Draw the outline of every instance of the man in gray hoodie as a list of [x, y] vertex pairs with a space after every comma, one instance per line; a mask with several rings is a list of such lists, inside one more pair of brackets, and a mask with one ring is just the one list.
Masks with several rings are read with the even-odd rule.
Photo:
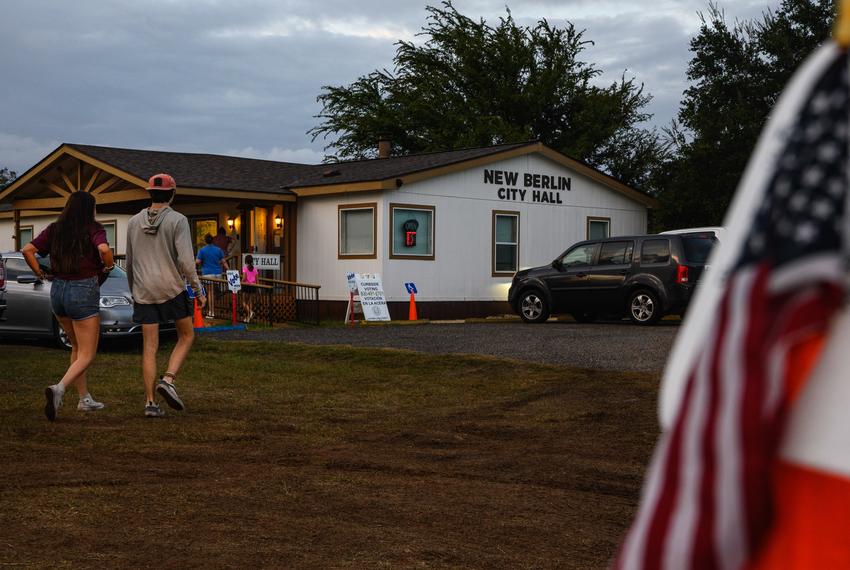
[[[147, 190], [150, 192], [152, 204], [131, 218], [128, 224], [126, 256], [126, 267], [129, 284], [134, 302], [133, 320], [142, 325], [143, 339], [142, 371], [146, 396], [145, 417], [163, 417], [165, 413], [154, 400], [154, 388], [173, 409], [182, 411], [185, 407], [174, 386], [174, 380], [186, 358], [193, 342], [194, 332], [192, 321], [193, 306], [185, 288], [188, 280], [202, 309], [206, 303], [196, 271], [189, 224], [186, 217], [169, 207], [177, 189], [175, 180], [168, 174], [158, 174], [150, 178]], [[157, 355], [159, 340], [159, 324], [173, 320], [177, 326], [177, 342], [170, 356], [166, 372], [157, 380]]]

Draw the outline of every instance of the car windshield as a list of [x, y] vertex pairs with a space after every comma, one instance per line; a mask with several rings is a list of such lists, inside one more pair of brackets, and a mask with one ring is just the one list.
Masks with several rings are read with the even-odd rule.
[[[113, 279], [119, 278], [120, 279], [126, 279], [126, 272], [122, 268], [117, 265], [115, 265], [112, 271], [109, 273], [108, 278]], [[49, 256], [43, 256], [45, 257], [38, 256], [37, 259], [39, 264], [46, 273], [51, 273], [52, 271]]]
[[122, 268], [117, 265], [115, 265], [112, 271], [109, 273], [108, 278], [112, 279], [117, 278], [121, 278], [126, 279], [126, 272]]
[[711, 233], [704, 234], [692, 234], [683, 236], [682, 239], [686, 258], [689, 263], [705, 264], [714, 246], [719, 243], [717, 238]]

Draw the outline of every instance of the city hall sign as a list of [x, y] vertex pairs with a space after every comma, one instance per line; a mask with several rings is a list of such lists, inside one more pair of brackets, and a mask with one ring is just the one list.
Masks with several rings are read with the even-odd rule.
[[497, 195], [500, 200], [540, 203], [563, 204], [561, 197], [561, 191], [571, 191], [571, 178], [568, 177], [534, 173], [523, 173], [511, 171], [484, 169], [483, 174], [483, 184], [498, 186]]

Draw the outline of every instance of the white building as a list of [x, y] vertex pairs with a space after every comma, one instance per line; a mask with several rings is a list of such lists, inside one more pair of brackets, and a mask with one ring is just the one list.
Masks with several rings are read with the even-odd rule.
[[646, 233], [648, 210], [656, 201], [602, 173], [542, 145], [534, 142], [320, 165], [302, 165], [229, 157], [70, 145], [62, 145], [0, 194], [0, 202], [11, 203], [12, 210], [0, 211], [0, 252], [16, 248], [15, 234], [24, 244], [54, 219], [69, 192], [80, 190], [98, 195], [98, 219], [104, 224], [118, 255], [124, 252], [127, 219], [145, 205], [147, 177], [159, 172], [171, 173], [180, 185], [174, 207], [189, 217], [196, 244], [218, 227], [229, 228], [243, 250], [282, 255], [278, 278], [320, 285], [324, 315], [341, 317], [348, 297], [345, 273], [381, 273], [392, 316], [405, 318], [408, 298], [403, 283], [416, 282], [420, 317], [441, 318], [508, 313], [505, 300], [513, 273], [518, 269], [547, 264], [571, 244], [591, 237]]

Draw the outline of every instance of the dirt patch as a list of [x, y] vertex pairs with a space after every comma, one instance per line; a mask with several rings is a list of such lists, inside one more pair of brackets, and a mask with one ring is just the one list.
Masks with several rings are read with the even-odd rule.
[[0, 451], [4, 485], [0, 489], [0, 565], [61, 568], [106, 567], [523, 568], [605, 568], [635, 510], [643, 470], [656, 436], [655, 407], [656, 376], [636, 373], [603, 373], [482, 358], [427, 355], [385, 350], [200, 342], [179, 384], [189, 410], [158, 421], [142, 419], [135, 354], [107, 354], [97, 362], [91, 381], [93, 393], [109, 403], [104, 413], [78, 414], [71, 395], [54, 425], [40, 415], [42, 379], [60, 373], [66, 354], [42, 349], [0, 346], [0, 391], [11, 396], [0, 429], [4, 444]]

